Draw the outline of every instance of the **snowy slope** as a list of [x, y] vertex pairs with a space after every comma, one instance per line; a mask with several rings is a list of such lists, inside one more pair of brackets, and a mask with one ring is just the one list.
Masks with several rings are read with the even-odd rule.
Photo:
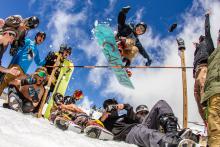
[[56, 147], [80, 147], [94, 147], [135, 147], [135, 145], [129, 145], [125, 143], [121, 142], [108, 141], [104, 141], [93, 139], [87, 137], [83, 134], [77, 134], [73, 132], [67, 131], [62, 131], [56, 128], [47, 121], [48, 120], [34, 118], [34, 117], [30, 115], [26, 115], [2, 108], [2, 99], [0, 99], [0, 147], [47, 147], [51, 146]]

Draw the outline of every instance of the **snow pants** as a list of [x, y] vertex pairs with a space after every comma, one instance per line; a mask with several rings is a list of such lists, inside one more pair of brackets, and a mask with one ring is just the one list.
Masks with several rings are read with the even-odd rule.
[[[135, 126], [134, 126], [128, 134], [125, 141], [128, 143], [133, 144], [135, 144], [141, 147], [159, 147], [158, 141], [159, 142], [163, 137], [167, 137], [166, 134], [160, 132], [159, 129], [160, 126], [159, 119], [163, 114], [173, 114], [173, 112], [170, 106], [163, 100], [159, 100], [154, 106], [149, 113], [149, 114], [144, 120], [142, 123]], [[171, 137], [170, 139], [172, 139]]]
[[198, 66], [196, 70], [195, 77], [194, 92], [194, 96], [197, 103], [198, 108], [200, 115], [204, 122], [206, 121], [205, 118], [205, 116], [202, 104], [200, 103], [201, 101], [201, 99], [204, 94], [204, 85], [206, 80], [207, 72], [207, 64], [202, 64]]
[[218, 94], [213, 96], [209, 99], [208, 110], [208, 145], [211, 147], [219, 147], [220, 145], [220, 94]]

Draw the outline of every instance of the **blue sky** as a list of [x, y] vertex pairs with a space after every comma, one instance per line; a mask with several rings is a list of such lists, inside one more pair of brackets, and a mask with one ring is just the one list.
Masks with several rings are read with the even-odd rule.
[[[97, 45], [93, 37], [92, 30], [93, 29], [95, 20], [102, 22], [108, 22], [113, 29], [116, 29], [117, 15], [120, 9], [124, 6], [130, 5], [131, 9], [128, 14], [128, 20], [133, 22], [144, 21], [149, 25], [149, 31], [141, 39], [142, 42], [147, 51], [149, 51], [154, 61], [153, 65], [163, 65], [166, 63], [177, 65], [178, 56], [170, 63], [167, 57], [171, 55], [176, 48], [175, 41], [172, 41], [172, 45], [167, 45], [179, 35], [186, 36], [188, 30], [184, 27], [191, 28], [187, 18], [191, 21], [198, 21], [198, 23], [193, 30], [195, 35], [192, 38], [196, 41], [198, 36], [202, 33], [202, 22], [203, 24], [202, 14], [206, 8], [207, 3], [203, 2], [200, 0], [165, 0], [93, 0], [46, 0], [42, 1], [38, 0], [22, 0], [18, 1], [12, 0], [8, 0], [1, 3], [0, 8], [1, 9], [0, 18], [5, 18], [10, 15], [18, 14], [24, 17], [35, 15], [40, 18], [40, 26], [36, 29], [29, 32], [28, 37], [33, 38], [34, 34], [39, 30], [47, 32], [47, 38], [45, 42], [39, 46], [40, 54], [41, 58], [44, 58], [49, 51], [58, 49], [58, 45], [63, 42], [67, 43], [73, 47], [73, 52], [70, 58], [74, 63], [76, 65], [100, 65], [107, 64], [101, 50]], [[147, 103], [147, 100], [144, 101], [144, 95], [138, 94], [149, 89], [155, 93], [159, 90], [151, 88], [155, 81], [149, 80], [151, 72], [156, 73], [159, 71], [134, 70], [134, 75], [131, 79], [134, 83], [137, 89], [132, 91], [125, 89], [118, 84], [112, 72], [107, 69], [95, 70], [75, 68], [66, 94], [69, 95], [76, 89], [82, 89], [89, 100], [101, 107], [104, 98], [115, 97], [120, 101], [127, 102], [136, 105], [140, 103]], [[179, 26], [174, 33], [168, 33], [168, 26], [174, 22], [178, 22]], [[7, 66], [10, 61], [7, 52], [4, 56], [3, 61], [3, 65]], [[134, 63], [136, 65], [143, 65], [144, 61], [139, 55], [138, 58]], [[190, 66], [192, 65], [192, 53], [191, 51], [187, 53], [189, 57], [187, 64]], [[144, 84], [137, 81], [139, 78], [148, 79]], [[30, 73], [37, 67], [33, 63], [28, 73]], [[172, 92], [168, 94], [168, 102], [175, 94]], [[193, 81], [191, 77], [191, 71], [189, 71], [190, 79], [189, 83], [191, 87]], [[155, 98], [152, 103], [163, 97], [163, 93], [159, 98]], [[158, 96], [151, 93], [150, 96]], [[145, 90], [144, 90], [139, 87], [145, 87]], [[115, 85], [111, 83], [115, 80]], [[113, 87], [119, 87], [117, 90]], [[134, 101], [138, 99], [139, 103]], [[174, 47], [170, 50], [170, 46]], [[177, 56], [177, 51], [174, 52]], [[180, 92], [181, 91], [181, 83], [180, 85]], [[218, 3], [216, 0], [212, 1]], [[142, 84], [144, 86], [137, 86]], [[135, 96], [139, 98], [132, 98]]]

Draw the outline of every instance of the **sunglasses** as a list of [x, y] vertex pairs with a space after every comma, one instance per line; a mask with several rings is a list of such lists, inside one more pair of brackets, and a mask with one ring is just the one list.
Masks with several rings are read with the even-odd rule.
[[45, 78], [46, 77], [46, 73], [42, 71], [39, 71], [38, 74], [39, 77]]

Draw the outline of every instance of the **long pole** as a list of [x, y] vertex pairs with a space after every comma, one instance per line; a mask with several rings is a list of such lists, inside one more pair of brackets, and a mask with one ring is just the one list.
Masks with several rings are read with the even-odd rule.
[[186, 128], [187, 128], [188, 124], [187, 125], [188, 121], [188, 105], [187, 90], [187, 84], [186, 75], [185, 60], [185, 55], [184, 53], [186, 48], [185, 47], [184, 40], [182, 38], [178, 38], [177, 41], [178, 45], [178, 49], [180, 52], [181, 61], [182, 73], [182, 79], [183, 95], [183, 127]]
[[[187, 90], [187, 86], [186, 73], [186, 69], [184, 68], [182, 68], [182, 77], [183, 93], [183, 127], [186, 128], [187, 128], [188, 116], [188, 103]], [[181, 56], [181, 66], [184, 67], [185, 67], [185, 56], [184, 51], [186, 50], [182, 49], [180, 50]]]

